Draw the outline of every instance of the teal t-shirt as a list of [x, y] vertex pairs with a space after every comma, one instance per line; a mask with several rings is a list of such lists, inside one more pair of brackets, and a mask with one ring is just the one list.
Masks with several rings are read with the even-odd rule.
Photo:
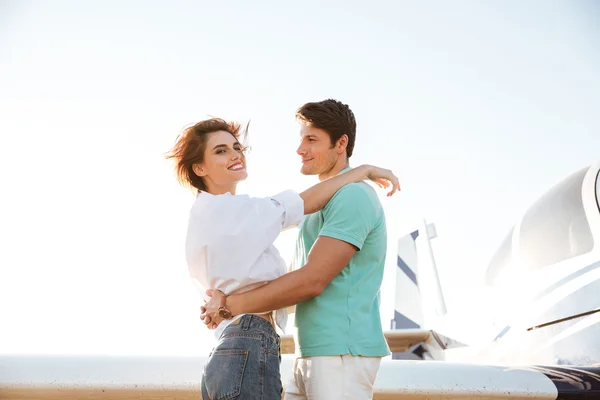
[[327, 236], [350, 243], [359, 249], [344, 268], [323, 291], [321, 295], [296, 305], [295, 328], [296, 353], [301, 357], [338, 355], [385, 356], [390, 354], [382, 329], [380, 314], [380, 288], [383, 277], [387, 245], [387, 235], [384, 211], [374, 189], [365, 182], [348, 185], [339, 190], [324, 208], [319, 212], [306, 216], [300, 225], [293, 267], [296, 269], [305, 265], [308, 254], [318, 236]]

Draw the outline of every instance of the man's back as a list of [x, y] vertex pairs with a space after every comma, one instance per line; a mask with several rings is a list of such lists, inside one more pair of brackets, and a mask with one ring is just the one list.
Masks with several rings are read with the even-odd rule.
[[305, 264], [310, 250], [318, 236], [325, 236], [344, 241], [358, 248], [348, 265], [338, 274], [319, 296], [297, 305], [295, 318], [297, 354], [302, 357], [339, 355], [347, 354], [376, 357], [390, 355], [382, 330], [379, 309], [379, 291], [383, 276], [387, 244], [386, 224], [383, 209], [374, 190], [366, 182], [349, 185], [339, 190], [323, 210], [317, 213], [306, 216], [300, 228], [293, 268], [299, 268]]

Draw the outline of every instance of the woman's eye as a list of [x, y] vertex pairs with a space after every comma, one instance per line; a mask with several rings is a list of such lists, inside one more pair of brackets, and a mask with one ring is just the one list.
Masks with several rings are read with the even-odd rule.
[[225, 152], [226, 151], [222, 149], [218, 149], [220, 150], [217, 150], [216, 154], [221, 154]]

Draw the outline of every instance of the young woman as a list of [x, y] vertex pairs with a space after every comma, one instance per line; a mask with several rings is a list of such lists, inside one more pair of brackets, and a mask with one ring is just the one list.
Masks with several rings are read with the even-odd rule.
[[[202, 294], [209, 288], [216, 289], [226, 294], [241, 293], [262, 285], [286, 273], [287, 268], [273, 243], [282, 230], [300, 223], [305, 214], [311, 214], [322, 209], [338, 190], [348, 184], [370, 179], [382, 187], [392, 186], [391, 194], [398, 189], [398, 181], [391, 171], [370, 166], [362, 166], [326, 180], [301, 193], [286, 191], [272, 197], [256, 198], [236, 194], [236, 185], [247, 177], [244, 145], [239, 141], [240, 125], [215, 118], [200, 122], [186, 129], [179, 138], [168, 156], [175, 159], [177, 176], [180, 183], [191, 188], [198, 195], [190, 211], [186, 243], [186, 257], [191, 277]], [[201, 384], [203, 399], [281, 399], [279, 338], [274, 325], [285, 327], [286, 316], [285, 309], [270, 313], [257, 315], [253, 314], [240, 315], [220, 323], [215, 332], [218, 341], [205, 365]]]

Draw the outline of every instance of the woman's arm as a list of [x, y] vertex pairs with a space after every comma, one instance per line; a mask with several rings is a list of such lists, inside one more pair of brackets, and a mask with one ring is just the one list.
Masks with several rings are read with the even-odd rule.
[[304, 214], [311, 214], [322, 209], [335, 194], [340, 189], [347, 184], [356, 183], [368, 179], [372, 180], [382, 187], [388, 187], [392, 184], [392, 190], [387, 194], [390, 196], [399, 189], [399, 185], [398, 178], [389, 170], [369, 165], [362, 165], [345, 173], [332, 177], [313, 186], [301, 193], [300, 196], [304, 202]]

